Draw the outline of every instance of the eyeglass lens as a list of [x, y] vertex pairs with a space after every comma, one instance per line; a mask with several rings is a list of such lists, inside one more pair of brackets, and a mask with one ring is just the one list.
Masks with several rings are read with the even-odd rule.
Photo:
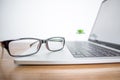
[[[10, 51], [11, 55], [17, 56], [17, 55], [20, 55], [20, 56], [23, 55], [24, 56], [24, 55], [29, 55], [29, 54], [36, 53], [38, 49], [39, 41], [38, 40], [34, 40], [34, 39], [24, 39], [24, 40], [16, 40], [16, 41], [13, 41], [9, 43], [9, 51]], [[35, 44], [34, 42], [36, 42]], [[34, 44], [32, 44], [33, 42]], [[32, 45], [31, 44], [32, 44]]]
[[54, 51], [61, 50], [63, 48], [64, 44], [64, 39], [60, 38], [52, 38], [47, 41], [47, 42], [49, 50]]

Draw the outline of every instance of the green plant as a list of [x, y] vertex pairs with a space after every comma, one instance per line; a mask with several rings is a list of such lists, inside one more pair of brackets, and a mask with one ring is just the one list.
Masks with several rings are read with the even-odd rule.
[[84, 30], [82, 29], [78, 29], [77, 32], [79, 34], [85, 34]]

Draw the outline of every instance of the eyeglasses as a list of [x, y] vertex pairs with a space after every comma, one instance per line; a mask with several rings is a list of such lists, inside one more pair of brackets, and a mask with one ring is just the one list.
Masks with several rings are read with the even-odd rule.
[[52, 37], [50, 38], [49, 38], [45, 40], [34, 38], [23, 38], [11, 40], [2, 41], [1, 44], [2, 44], [2, 48], [5, 48], [9, 54], [10, 56], [15, 57], [22, 57], [29, 56], [35, 54], [39, 51], [42, 44], [43, 43], [47, 44], [46, 45], [46, 47], [49, 51], [53, 51], [53, 52], [62, 50], [64, 47], [65, 43], [65, 39], [62, 37]]

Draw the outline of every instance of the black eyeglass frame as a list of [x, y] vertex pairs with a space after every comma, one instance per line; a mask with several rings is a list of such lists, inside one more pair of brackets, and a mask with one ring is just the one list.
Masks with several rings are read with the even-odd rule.
[[[63, 49], [65, 44], [65, 38], [63, 37], [50, 37], [52, 38], [44, 39], [46, 40], [35, 38], [21, 38], [17, 39], [7, 40], [0, 42], [2, 46], [2, 48], [5, 48], [10, 56], [15, 57], [24, 57], [36, 54], [40, 49], [41, 45], [44, 43], [46, 43], [46, 48], [50, 51], [54, 52], [59, 51]], [[10, 53], [9, 44], [10, 42], [20, 40], [25, 40], [26, 39], [31, 39], [39, 41], [39, 45], [36, 52], [30, 54], [24, 55], [13, 55]], [[57, 50], [51, 50], [48, 45], [48, 41], [52, 39], [54, 39], [55, 38], [61, 38], [63, 41], [63, 47]], [[34, 43], [33, 42], [33, 44], [34, 44]]]

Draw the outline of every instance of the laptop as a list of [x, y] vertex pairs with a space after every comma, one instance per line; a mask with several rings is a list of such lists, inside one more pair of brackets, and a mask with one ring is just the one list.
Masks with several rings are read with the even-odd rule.
[[19, 65], [53, 65], [70, 64], [92, 64], [109, 63], [120, 63], [120, 8], [120, 0], [104, 0], [101, 5], [96, 19], [89, 37], [88, 41], [75, 41], [67, 42], [66, 40], [66, 44], [63, 50], [55, 52], [48, 51], [45, 46], [44, 43], [41, 47], [40, 51], [36, 54], [31, 56], [25, 57], [20, 57], [14, 58], [14, 62]]

